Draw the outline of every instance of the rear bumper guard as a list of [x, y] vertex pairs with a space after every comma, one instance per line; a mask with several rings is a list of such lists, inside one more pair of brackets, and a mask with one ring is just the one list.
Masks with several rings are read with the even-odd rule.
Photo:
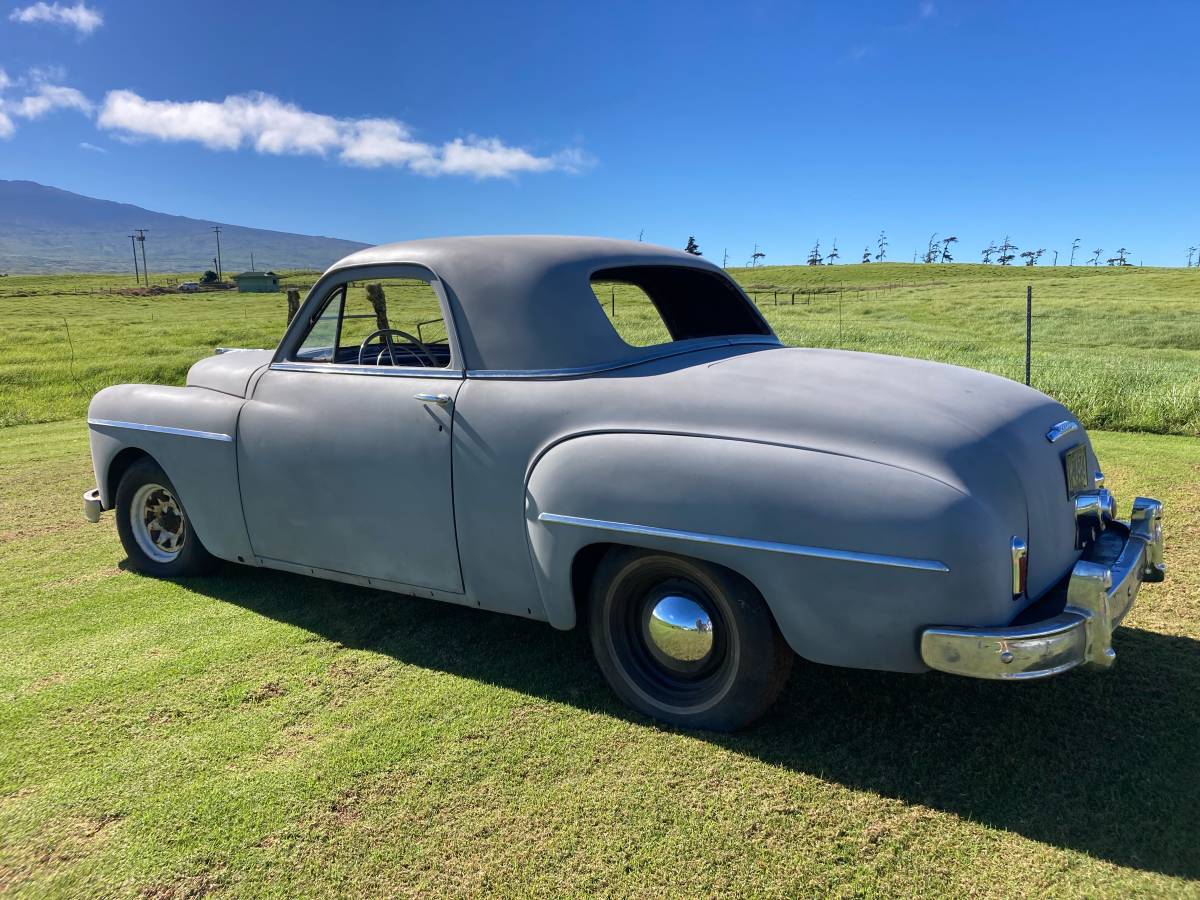
[[926, 628], [921, 634], [920, 651], [924, 663], [931, 668], [958, 675], [988, 679], [1035, 679], [1057, 674], [1081, 665], [1107, 669], [1115, 659], [1110, 636], [1133, 605], [1142, 582], [1162, 582], [1166, 572], [1163, 561], [1162, 504], [1155, 499], [1139, 497], [1134, 502], [1129, 521], [1114, 521], [1107, 527], [1123, 531], [1123, 543], [1111, 566], [1080, 558], [1073, 568], [1068, 582], [1066, 604], [1060, 615], [1027, 625], [991, 628], [942, 626]]

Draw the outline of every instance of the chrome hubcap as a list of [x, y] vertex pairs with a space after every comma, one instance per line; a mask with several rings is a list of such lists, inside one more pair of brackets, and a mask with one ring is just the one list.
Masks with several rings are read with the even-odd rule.
[[680, 672], [694, 672], [701, 668], [712, 652], [714, 643], [714, 628], [712, 618], [705, 606], [692, 597], [677, 593], [667, 593], [651, 606], [646, 624], [646, 632], [649, 648], [656, 659], [670, 669]]
[[142, 486], [134, 495], [130, 510], [132, 532], [139, 547], [149, 558], [157, 562], [170, 562], [180, 553], [185, 539], [186, 523], [177, 500], [171, 492], [161, 485], [151, 483]]

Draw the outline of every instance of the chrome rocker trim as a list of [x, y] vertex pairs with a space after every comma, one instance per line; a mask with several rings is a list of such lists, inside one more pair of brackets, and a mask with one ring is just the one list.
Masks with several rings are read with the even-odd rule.
[[1073, 567], [1068, 584], [1066, 606], [1061, 614], [1034, 624], [992, 628], [940, 626], [924, 629], [919, 646], [924, 663], [931, 668], [958, 675], [989, 679], [1022, 680], [1051, 676], [1081, 665], [1107, 669], [1116, 657], [1111, 645], [1111, 634], [1131, 608], [1142, 582], [1162, 582], [1166, 571], [1163, 563], [1162, 504], [1155, 499], [1139, 497], [1134, 500], [1130, 521], [1113, 522], [1109, 527], [1124, 530], [1124, 544], [1111, 568], [1081, 558]]
[[109, 427], [158, 433], [225, 442], [232, 442], [233, 438], [230, 434], [203, 431], [190, 429], [113, 420], [88, 418], [87, 422], [89, 426]]
[[540, 522], [586, 527], [625, 534], [632, 534], [777, 553], [945, 573], [951, 570], [943, 563], [936, 560], [918, 559], [749, 539], [571, 516], [543, 512], [537, 517]]

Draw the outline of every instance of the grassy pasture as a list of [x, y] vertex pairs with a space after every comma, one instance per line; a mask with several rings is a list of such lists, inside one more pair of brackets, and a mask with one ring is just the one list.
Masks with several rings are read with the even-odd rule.
[[[277, 573], [235, 568], [186, 582], [159, 582], [128, 572], [110, 515], [97, 527], [82, 522], [78, 496], [93, 483], [82, 415], [94, 390], [124, 380], [181, 383], [188, 366], [217, 346], [274, 346], [286, 319], [283, 295], [126, 295], [112, 276], [0, 278], [0, 426], [0, 496], [0, 892], [36, 896], [652, 895], [885, 896], [1200, 896], [1200, 439], [1200, 343], [1195, 308], [1200, 275], [1182, 271], [874, 265], [734, 271], [785, 341], [941, 358], [1013, 376], [1023, 373], [1024, 284], [1036, 288], [1034, 383], [1070, 404], [1087, 423], [1192, 436], [1092, 432], [1106, 474], [1124, 506], [1139, 492], [1167, 502], [1169, 581], [1146, 589], [1116, 640], [1115, 669], [1019, 686], [799, 666], [778, 707], [761, 727], [735, 736], [670, 731], [630, 713], [607, 691], [582, 633], [561, 634], [536, 623]], [[618, 292], [618, 326], [650, 334], [649, 312]]]
[[110, 515], [97, 527], [83, 523], [77, 498], [92, 482], [84, 425], [75, 421], [5, 429], [0, 453], [0, 893], [42, 896], [240, 897], [493, 895], [1038, 896], [1200, 896], [1200, 756], [1200, 441], [1184, 437], [1097, 433], [1094, 439], [1117, 495], [1154, 494], [1167, 503], [1169, 581], [1146, 589], [1115, 641], [1119, 662], [1105, 674], [1074, 673], [1040, 684], [1012, 685], [801, 666], [762, 727], [734, 736], [672, 731], [632, 715], [610, 695], [591, 659], [585, 636], [522, 620], [271, 572], [230, 568], [213, 577], [172, 584], [127, 572]]
[[[1200, 435], [1200, 272], [1170, 269], [874, 264], [828, 267], [771, 267], [732, 270], [786, 343], [855, 349], [937, 359], [1023, 379], [1025, 286], [1032, 283], [1035, 294], [1033, 384], [1069, 405], [1089, 427]], [[117, 292], [132, 285], [130, 277], [82, 276], [11, 276], [0, 281], [0, 426], [80, 417], [93, 393], [107, 384], [131, 381], [181, 383], [189, 366], [217, 346], [275, 346], [285, 325], [284, 295], [221, 293], [138, 297]], [[631, 289], [617, 289], [617, 326], [636, 340], [650, 340], [655, 333], [648, 307], [635, 301]], [[295, 273], [284, 284], [310, 285], [315, 273]]]

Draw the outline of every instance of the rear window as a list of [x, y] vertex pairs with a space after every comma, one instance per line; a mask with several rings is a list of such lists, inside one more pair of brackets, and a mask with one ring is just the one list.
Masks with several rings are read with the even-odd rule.
[[634, 266], [599, 270], [591, 278], [593, 292], [617, 334], [630, 346], [642, 347], [692, 339], [741, 335], [772, 335], [771, 331], [759, 314], [727, 278], [717, 273], [683, 266]]

